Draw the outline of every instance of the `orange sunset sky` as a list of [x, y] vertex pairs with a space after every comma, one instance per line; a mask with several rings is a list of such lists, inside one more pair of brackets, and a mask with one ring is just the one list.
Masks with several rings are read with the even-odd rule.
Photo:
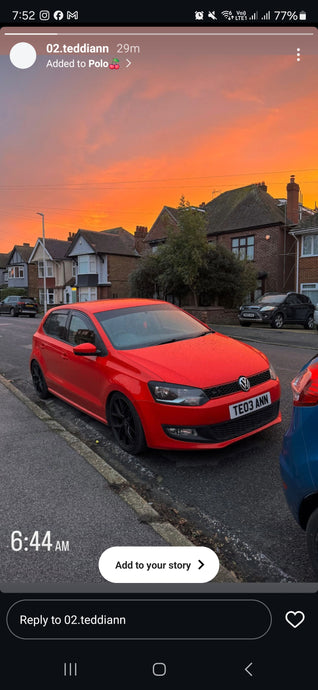
[[[316, 36], [259, 36], [212, 38], [198, 33], [194, 36], [134, 36], [131, 42], [140, 46], [140, 52], [129, 56], [132, 64], [126, 68], [126, 56], [120, 55], [120, 69], [55, 69], [45, 66], [52, 55], [44, 55], [32, 36], [32, 43], [38, 50], [38, 59], [33, 67], [21, 71], [11, 65], [6, 54], [1, 56], [1, 79], [4, 96], [1, 106], [0, 252], [9, 252], [15, 244], [29, 243], [33, 246], [42, 231], [40, 212], [44, 213], [46, 237], [63, 239], [80, 228], [99, 230], [120, 226], [133, 233], [137, 224], [150, 228], [164, 205], [177, 206], [182, 194], [194, 205], [209, 201], [226, 190], [264, 181], [273, 197], [286, 197], [286, 187], [292, 173], [300, 186], [304, 205], [312, 209], [318, 201], [318, 109]], [[116, 55], [117, 37], [106, 41], [110, 45], [109, 62]], [[296, 60], [296, 48], [301, 48], [301, 61]]]

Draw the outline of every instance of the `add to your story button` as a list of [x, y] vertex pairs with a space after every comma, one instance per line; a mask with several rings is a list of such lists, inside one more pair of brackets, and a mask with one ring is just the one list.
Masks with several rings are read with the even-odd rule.
[[204, 583], [213, 580], [219, 571], [219, 559], [214, 551], [206, 547], [175, 547], [171, 546], [153, 547], [119, 546], [106, 549], [102, 554], [99, 560], [99, 570], [104, 578], [113, 583]]

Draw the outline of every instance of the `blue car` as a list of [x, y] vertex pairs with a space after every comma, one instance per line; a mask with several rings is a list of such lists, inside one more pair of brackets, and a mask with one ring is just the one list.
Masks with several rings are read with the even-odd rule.
[[308, 553], [315, 573], [318, 577], [318, 355], [305, 364], [291, 384], [293, 392], [293, 411], [290, 426], [284, 437], [280, 460], [280, 469], [287, 503], [294, 517], [298, 523], [306, 532]]

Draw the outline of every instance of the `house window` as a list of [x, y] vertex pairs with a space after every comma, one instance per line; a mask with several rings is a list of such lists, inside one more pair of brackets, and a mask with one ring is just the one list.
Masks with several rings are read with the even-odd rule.
[[241, 260], [247, 259], [248, 260], [254, 260], [254, 236], [250, 236], [246, 237], [233, 238], [231, 242], [231, 248], [233, 253]]
[[78, 256], [78, 274], [90, 274], [88, 273], [96, 274], [97, 271], [96, 266], [96, 256], [94, 255], [82, 255]]
[[23, 279], [24, 277], [24, 266], [15, 266], [10, 268], [9, 267], [8, 275], [9, 279]]
[[77, 266], [76, 261], [73, 260], [72, 263], [72, 277], [76, 277], [76, 270]]
[[[46, 301], [47, 305], [53, 305], [54, 303], [54, 289], [49, 287], [46, 291]], [[44, 305], [44, 291], [43, 287], [42, 290], [40, 287], [39, 292], [39, 301], [41, 305]]]
[[318, 255], [318, 235], [304, 235], [302, 238], [302, 256], [314, 256]]
[[80, 302], [91, 301], [97, 300], [97, 288], [95, 287], [83, 287], [78, 289], [78, 298]]
[[[50, 260], [45, 262], [46, 268], [46, 277], [53, 277], [53, 264]], [[44, 275], [44, 261], [39, 261], [38, 264], [38, 277], [43, 279]]]

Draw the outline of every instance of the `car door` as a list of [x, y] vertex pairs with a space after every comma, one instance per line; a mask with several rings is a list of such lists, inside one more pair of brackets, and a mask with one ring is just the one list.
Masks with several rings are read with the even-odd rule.
[[290, 293], [286, 298], [284, 302], [284, 319], [286, 323], [297, 323], [298, 313], [299, 301], [295, 293]]
[[12, 304], [12, 298], [7, 296], [1, 304], [1, 312], [4, 313], [8, 314], [9, 313], [11, 308], [15, 306], [16, 305]]
[[306, 295], [302, 294], [298, 294], [297, 296], [300, 303], [299, 308], [299, 319], [300, 319], [299, 323], [304, 324], [306, 324], [309, 317], [313, 316], [314, 310], [314, 306]]
[[[106, 365], [106, 349], [92, 322], [86, 314], [77, 310], [72, 310], [67, 325], [67, 345], [64, 350], [62, 367], [64, 388], [68, 399], [86, 411], [105, 419], [105, 399], [106, 379], [105, 375]], [[78, 355], [74, 353], [74, 346], [87, 342], [95, 344], [98, 349], [99, 355]]]
[[47, 385], [55, 392], [64, 396], [66, 394], [64, 381], [65, 355], [69, 347], [66, 340], [66, 326], [69, 314], [67, 310], [57, 310], [49, 314], [43, 326], [43, 333], [39, 339], [38, 345], [40, 364], [42, 368]]

